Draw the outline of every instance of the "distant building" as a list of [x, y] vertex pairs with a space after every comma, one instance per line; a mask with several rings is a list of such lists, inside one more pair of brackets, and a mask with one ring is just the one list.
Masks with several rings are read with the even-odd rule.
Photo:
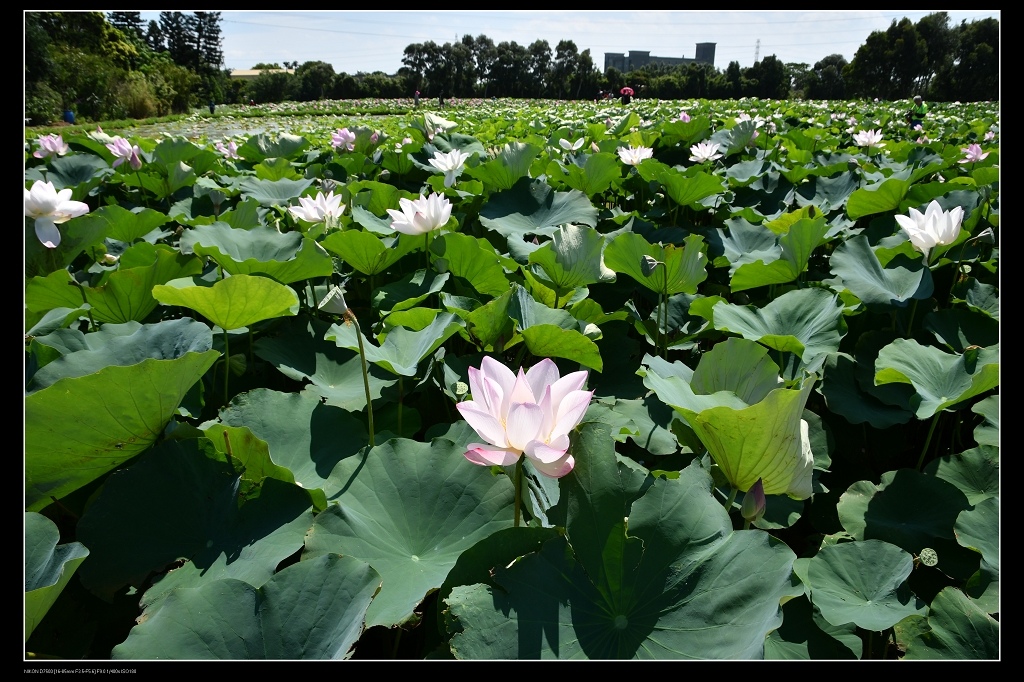
[[230, 72], [230, 78], [235, 79], [244, 79], [249, 80], [254, 79], [264, 73], [285, 73], [294, 74], [294, 69], [260, 69], [256, 70], [250, 69], [235, 69]]
[[694, 63], [704, 63], [714, 65], [716, 43], [697, 43], [695, 57], [691, 58], [679, 57], [665, 57], [651, 56], [650, 51], [631, 51], [627, 53], [605, 53], [604, 70], [613, 67], [624, 73], [652, 64], [666, 65], [670, 66], [683, 65]]

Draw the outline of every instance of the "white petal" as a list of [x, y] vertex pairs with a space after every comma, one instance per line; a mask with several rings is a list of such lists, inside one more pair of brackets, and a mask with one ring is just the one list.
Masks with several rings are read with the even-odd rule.
[[554, 426], [550, 433], [550, 437], [557, 437], [566, 434], [578, 425], [586, 412], [593, 394], [591, 391], [572, 391], [559, 404]]
[[48, 248], [56, 248], [59, 244], [61, 240], [61, 234], [51, 218], [44, 217], [35, 218], [35, 234], [42, 244]]
[[570, 444], [568, 436], [562, 436], [547, 443], [538, 440], [529, 442], [524, 450], [524, 454], [533, 461], [545, 464], [552, 464], [563, 458]]
[[571, 472], [575, 464], [574, 458], [567, 452], [562, 458], [550, 464], [539, 462], [535, 460], [530, 460], [534, 468], [544, 475], [554, 478], [559, 478], [564, 476]]
[[534, 396], [538, 397], [543, 395], [546, 387], [551, 385], [559, 380], [560, 374], [556, 365], [550, 358], [545, 358], [532, 367], [526, 372], [526, 379]]

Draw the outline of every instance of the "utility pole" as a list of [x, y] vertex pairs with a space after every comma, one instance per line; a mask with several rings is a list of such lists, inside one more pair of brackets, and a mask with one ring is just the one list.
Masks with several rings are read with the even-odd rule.
[[755, 49], [755, 54], [754, 61], [755, 65], [759, 60], [759, 57], [760, 39], [757, 39]]

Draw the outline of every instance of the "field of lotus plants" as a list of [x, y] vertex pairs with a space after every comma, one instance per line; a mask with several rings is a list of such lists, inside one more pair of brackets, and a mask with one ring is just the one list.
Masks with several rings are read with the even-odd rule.
[[999, 103], [934, 103], [922, 127], [908, 128], [905, 102], [634, 101], [476, 100], [345, 118], [326, 105], [296, 128], [223, 136], [92, 130], [31, 135], [25, 139], [25, 662], [296, 659], [999, 659]]

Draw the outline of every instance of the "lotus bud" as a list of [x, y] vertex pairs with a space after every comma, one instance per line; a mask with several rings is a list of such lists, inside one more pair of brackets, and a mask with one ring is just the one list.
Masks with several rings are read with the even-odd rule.
[[741, 509], [741, 514], [745, 520], [752, 523], [757, 521], [763, 516], [766, 506], [766, 502], [762, 480], [760, 477], [745, 494]]

